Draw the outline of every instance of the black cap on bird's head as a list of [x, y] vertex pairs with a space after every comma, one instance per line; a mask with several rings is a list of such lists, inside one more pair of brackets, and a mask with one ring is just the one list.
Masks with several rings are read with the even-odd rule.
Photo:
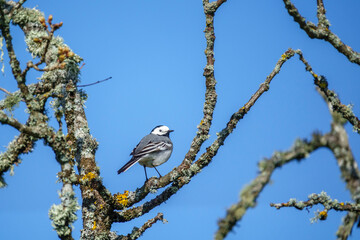
[[152, 129], [151, 134], [153, 134], [161, 136], [169, 136], [170, 132], [172, 132], [175, 130], [170, 130], [167, 126], [163, 125], [160, 125], [156, 126], [156, 127]]

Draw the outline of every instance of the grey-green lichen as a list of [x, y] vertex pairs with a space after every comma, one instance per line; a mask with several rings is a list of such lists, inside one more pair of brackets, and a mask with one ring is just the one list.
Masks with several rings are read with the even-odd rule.
[[37, 57], [41, 57], [44, 53], [48, 35], [46, 31], [30, 30], [32, 31], [29, 31], [25, 38], [25, 43], [27, 44], [28, 50], [31, 54], [33, 58]]
[[61, 203], [58, 205], [52, 205], [49, 211], [49, 217], [52, 221], [52, 225], [57, 233], [59, 237], [67, 236], [71, 234], [72, 223], [76, 221], [77, 217], [76, 212], [81, 208], [78, 204], [77, 200], [71, 186], [70, 185], [66, 191], [63, 190], [59, 195], [61, 199]]
[[15, 10], [12, 18], [13, 22], [13, 23], [18, 25], [23, 26], [29, 23], [39, 26], [41, 25], [39, 19], [39, 17], [44, 17], [43, 13], [36, 9], [35, 8], [31, 9], [25, 8], [20, 8], [22, 9]]
[[4, 60], [3, 56], [4, 56], [3, 46], [3, 42], [4, 40], [3, 36], [0, 36], [0, 62], [2, 66], [1, 68], [1, 72], [4, 74], [5, 67]]
[[16, 94], [8, 94], [6, 98], [4, 99], [3, 104], [4, 109], [5, 109], [11, 113], [17, 107], [18, 107], [21, 100], [21, 96]]
[[317, 210], [314, 217], [310, 219], [311, 223], [317, 222], [319, 220], [323, 220], [327, 219], [328, 213], [329, 210], [333, 209], [337, 211], [346, 211], [360, 213], [360, 204], [354, 203], [348, 203], [340, 202], [336, 199], [333, 200], [326, 192], [323, 191], [319, 194], [313, 193], [309, 195], [307, 201], [298, 201], [295, 199], [291, 199], [286, 203], [272, 203], [269, 205], [278, 209], [285, 207], [294, 207], [297, 209], [302, 210], [305, 208], [309, 208], [315, 205], [320, 204], [325, 208], [321, 211]]

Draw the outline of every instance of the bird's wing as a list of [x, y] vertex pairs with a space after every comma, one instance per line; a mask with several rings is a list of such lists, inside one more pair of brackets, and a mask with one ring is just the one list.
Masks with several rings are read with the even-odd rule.
[[161, 142], [150, 142], [144, 146], [141, 150], [139, 149], [140, 150], [135, 152], [137, 153], [133, 153], [133, 157], [135, 158], [139, 158], [147, 154], [152, 153], [159, 151], [165, 150], [169, 150], [172, 148], [172, 144], [171, 143]]
[[166, 139], [160, 138], [156, 136], [150, 134], [146, 136], [145, 136], [133, 150], [133, 151], [129, 154], [133, 156], [122, 168], [118, 170], [118, 174], [127, 170], [140, 160], [142, 156], [144, 156], [147, 154], [156, 152], [164, 150], [171, 150], [173, 146], [172, 145], [171, 141]]

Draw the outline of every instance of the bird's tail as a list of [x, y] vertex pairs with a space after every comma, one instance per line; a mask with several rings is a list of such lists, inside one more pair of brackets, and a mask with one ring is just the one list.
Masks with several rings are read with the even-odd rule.
[[126, 163], [123, 167], [118, 170], [117, 173], [119, 174], [126, 171], [136, 163], [138, 162], [138, 159], [133, 158], [131, 159], [130, 160], [130, 161]]

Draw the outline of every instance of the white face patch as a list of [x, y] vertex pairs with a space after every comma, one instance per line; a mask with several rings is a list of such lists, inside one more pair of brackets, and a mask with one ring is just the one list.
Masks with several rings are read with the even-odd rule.
[[159, 135], [166, 135], [168, 133], [169, 129], [167, 126], [161, 126], [156, 128], [150, 133], [154, 134]]

